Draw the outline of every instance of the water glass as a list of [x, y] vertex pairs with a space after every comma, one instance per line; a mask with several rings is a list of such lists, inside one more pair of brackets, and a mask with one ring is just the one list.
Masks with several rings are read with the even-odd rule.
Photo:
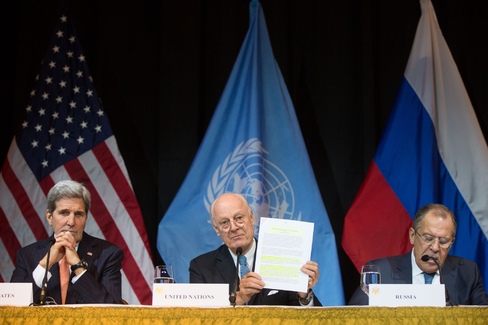
[[361, 272], [360, 285], [362, 290], [369, 296], [369, 285], [372, 284], [380, 284], [381, 282], [381, 278], [380, 267], [377, 265], [369, 265], [371, 264], [362, 266]]
[[172, 266], [164, 265], [157, 265], [155, 268], [155, 272], [154, 283], [174, 283], [174, 275], [173, 268]]

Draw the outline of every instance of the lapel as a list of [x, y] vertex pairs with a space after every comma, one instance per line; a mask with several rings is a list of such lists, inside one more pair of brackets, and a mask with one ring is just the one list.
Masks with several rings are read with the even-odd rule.
[[[49, 245], [49, 241], [54, 237], [52, 234], [51, 236], [45, 239], [38, 242], [37, 250], [34, 254], [36, 255], [36, 261], [42, 259], [46, 254], [48, 250]], [[52, 258], [52, 256], [49, 257]], [[36, 265], [37, 267], [37, 262]]]
[[227, 246], [223, 245], [218, 250], [216, 268], [225, 283], [229, 283], [230, 286], [232, 286], [235, 280], [235, 274], [236, 270], [232, 256], [228, 250]]
[[446, 287], [454, 286], [456, 278], [458, 272], [456, 271], [458, 270], [457, 265], [450, 256], [451, 255], [448, 255], [441, 269], [442, 274], [445, 282]]
[[94, 242], [93, 237], [84, 232], [83, 235], [82, 239], [79, 244], [77, 252], [80, 259], [83, 259], [88, 262], [89, 268], [92, 266], [92, 262], [94, 258], [98, 255], [96, 251], [97, 246], [95, 240]]
[[257, 249], [258, 241], [255, 237], [254, 239], [255, 243], [255, 250], [254, 254], [253, 263], [252, 271], [254, 272], [255, 267], [256, 263]]
[[392, 283], [399, 284], [412, 284], [412, 272], [411, 251], [409, 253], [402, 255], [399, 260], [396, 264], [392, 269]]

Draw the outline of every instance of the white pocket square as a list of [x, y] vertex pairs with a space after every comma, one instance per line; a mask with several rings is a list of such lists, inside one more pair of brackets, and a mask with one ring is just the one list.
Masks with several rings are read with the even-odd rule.
[[271, 290], [268, 294], [267, 296], [270, 296], [275, 294], [279, 292], [278, 290]]

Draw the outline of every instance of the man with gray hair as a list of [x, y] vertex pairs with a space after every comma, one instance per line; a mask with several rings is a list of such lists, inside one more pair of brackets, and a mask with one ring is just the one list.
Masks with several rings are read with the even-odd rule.
[[[442, 272], [445, 283], [447, 305], [488, 305], [488, 297], [484, 288], [482, 278], [477, 264], [469, 260], [448, 254], [456, 235], [457, 225], [455, 217], [452, 211], [442, 204], [427, 204], [419, 209], [414, 218], [413, 224], [409, 231], [409, 239], [414, 248], [407, 254], [374, 260], [366, 263], [380, 266], [381, 278], [381, 283], [386, 284], [440, 284], [440, 272]], [[358, 287], [349, 301], [349, 305], [368, 305], [368, 296]], [[438, 264], [442, 270], [438, 270]]]
[[[85, 186], [78, 182], [70, 180], [64, 180], [55, 184], [50, 190], [47, 197], [47, 207], [45, 214], [49, 224], [53, 230], [52, 236], [29, 245], [20, 249], [16, 256], [16, 266], [11, 278], [11, 282], [33, 282], [34, 303], [38, 301], [42, 304], [73, 304], [112, 303], [119, 304], [123, 302], [121, 295], [121, 265], [124, 255], [121, 249], [109, 242], [89, 235], [84, 231], [91, 202], [91, 195]], [[41, 291], [46, 270], [48, 271], [46, 289]]]
[[253, 270], [256, 253], [257, 241], [254, 237], [254, 214], [247, 200], [243, 195], [235, 193], [223, 193], [210, 206], [210, 216], [213, 227], [216, 233], [225, 243], [215, 250], [198, 256], [191, 261], [189, 269], [191, 283], [228, 283], [230, 294], [233, 294], [238, 258], [241, 272], [239, 289], [232, 304], [243, 305], [284, 305], [307, 306], [321, 306], [320, 302], [314, 295], [312, 289], [317, 283], [320, 277], [318, 264], [313, 261], [308, 261], [299, 269], [309, 277], [307, 292], [296, 292], [267, 289], [260, 275]]

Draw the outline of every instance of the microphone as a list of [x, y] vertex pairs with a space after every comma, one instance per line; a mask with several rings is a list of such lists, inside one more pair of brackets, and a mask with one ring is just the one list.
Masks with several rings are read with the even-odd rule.
[[41, 288], [40, 300], [39, 305], [45, 305], [46, 303], [46, 299], [47, 281], [47, 277], [49, 269], [50, 251], [50, 249], [52, 246], [56, 241], [54, 237], [49, 238], [49, 242], [47, 256], [46, 268]]
[[[436, 258], [432, 256], [426, 255], [424, 255], [421, 257], [422, 261], [426, 262], [431, 259], [432, 259], [438, 268], [439, 273], [440, 277], [440, 284], [445, 284], [442, 272], [441, 273], [441, 268]], [[449, 305], [449, 297], [447, 287], [445, 287], [446, 303], [446, 305]]]
[[236, 267], [235, 280], [232, 291], [229, 297], [229, 300], [233, 307], [235, 307], [236, 303], [236, 293], [239, 289], [239, 256], [243, 255], [242, 254], [242, 248], [240, 247], [238, 247], [236, 251], [237, 259]]

